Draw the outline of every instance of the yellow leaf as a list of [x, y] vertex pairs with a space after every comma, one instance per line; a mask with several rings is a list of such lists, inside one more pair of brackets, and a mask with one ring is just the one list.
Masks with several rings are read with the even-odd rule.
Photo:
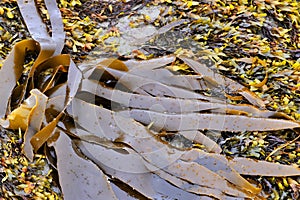
[[108, 5], [110, 6], [108, 7], [111, 13], [112, 13], [113, 9], [112, 5]]
[[299, 62], [295, 62], [292, 66], [292, 68], [298, 71], [300, 71], [300, 63]]
[[188, 1], [187, 3], [187, 7], [196, 6], [194, 5], [199, 5], [199, 2], [193, 1]]
[[13, 13], [9, 10], [8, 10], [7, 14], [6, 14], [9, 19], [13, 19], [14, 17]]
[[190, 67], [188, 65], [182, 64], [180, 65], [176, 65], [168, 66], [167, 68], [173, 71], [177, 71], [181, 70], [184, 71], [188, 69]]
[[171, 6], [169, 6], [168, 10], [168, 14], [171, 15], [172, 15], [173, 11], [172, 13], [173, 10], [173, 7]]
[[151, 17], [148, 15], [144, 15], [144, 19], [147, 21], [151, 21]]
[[79, 1], [81, 0], [72, 0], [71, 3], [71, 4], [73, 7], [77, 5], [81, 6], [83, 4]]
[[0, 8], [0, 15], [3, 15], [4, 14], [4, 10], [1, 6]]
[[260, 51], [261, 49], [261, 53], [264, 53], [262, 54], [267, 53], [270, 51], [270, 47], [268, 46], [265, 46], [261, 47]]

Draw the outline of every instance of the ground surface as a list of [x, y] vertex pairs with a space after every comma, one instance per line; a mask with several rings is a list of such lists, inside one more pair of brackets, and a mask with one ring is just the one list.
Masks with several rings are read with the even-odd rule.
[[[171, 1], [167, 0], [145, 1], [92, 1], [76, 0], [66, 1], [58, 1], [63, 17], [67, 36], [64, 53], [70, 53], [76, 62], [91, 60], [98, 56], [111, 57], [134, 57], [138, 59], [145, 59], [173, 53], [198, 56], [205, 56], [213, 60], [217, 69], [225, 75], [234, 79], [248, 87], [266, 102], [268, 109], [282, 111], [297, 120], [300, 119], [299, 107], [300, 67], [300, 5], [295, 1], [249, 1], [245, 0], [235, 1], [187, 1], [183, 0]], [[0, 154], [1, 158], [0, 173], [1, 184], [0, 197], [4, 199], [61, 199], [60, 188], [56, 186], [55, 175], [44, 156], [37, 154], [33, 163], [29, 163], [21, 153], [22, 133], [13, 133], [2, 130], [0, 137]], [[223, 147], [223, 153], [232, 156], [242, 156], [288, 164], [300, 165], [300, 141], [296, 132], [289, 130], [273, 132], [244, 132], [239, 134], [225, 133], [211, 133], [212, 137]], [[0, 57], [3, 61], [16, 41], [30, 37], [23, 23], [15, 1], [9, 0], [0, 2]], [[296, 199], [298, 194], [300, 177], [284, 178], [278, 178], [252, 177], [260, 182], [265, 192], [270, 194], [270, 199]], [[41, 2], [39, 8], [47, 24], [47, 13]], [[178, 23], [169, 29], [165, 26], [173, 22]], [[183, 68], [178, 69], [183, 73], [189, 73]], [[272, 155], [268, 156], [275, 148], [279, 148]], [[244, 103], [235, 100], [231, 101], [235, 103]]]

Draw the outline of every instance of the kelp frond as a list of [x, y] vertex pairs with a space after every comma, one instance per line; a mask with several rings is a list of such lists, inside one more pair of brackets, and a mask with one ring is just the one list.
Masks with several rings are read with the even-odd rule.
[[[130, 59], [124, 62], [115, 58], [101, 59], [93, 63], [75, 64], [69, 55], [61, 54], [65, 38], [59, 10], [54, 0], [44, 0], [49, 14], [52, 32], [50, 36], [37, 10], [34, 0], [19, 0], [18, 5], [28, 29], [33, 39], [18, 42], [6, 59], [0, 71], [0, 85], [1, 101], [0, 105], [1, 126], [11, 129], [21, 129], [25, 131], [23, 153], [32, 160], [35, 152], [43, 146], [47, 148], [54, 148], [57, 161], [55, 165], [58, 172], [60, 185], [65, 199], [120, 199], [123, 195], [116, 183], [120, 182], [136, 191], [146, 198], [152, 199], [165, 197], [175, 199], [215, 198], [220, 199], [265, 199], [265, 195], [261, 190], [261, 186], [250, 183], [243, 175], [256, 176], [300, 176], [300, 170], [297, 166], [280, 164], [240, 157], [228, 158], [221, 153], [222, 148], [213, 140], [204, 134], [206, 130], [238, 132], [249, 131], [269, 131], [300, 128], [299, 122], [279, 112], [267, 110], [263, 101], [243, 85], [216, 72], [195, 59], [172, 55], [141, 61]], [[24, 58], [29, 51], [36, 51], [38, 55], [23, 84], [21, 103], [16, 109], [11, 106], [10, 101], [15, 92], [15, 88], [23, 72]], [[179, 74], [170, 67], [175, 62], [182, 62], [191, 70], [191, 74]], [[165, 138], [174, 137], [178, 135], [177, 140], [188, 141], [192, 144], [204, 145], [203, 149], [196, 148], [192, 145], [173, 145]], [[233, 104], [226, 98], [238, 95], [246, 104]], [[185, 22], [180, 20], [159, 30], [163, 33]], [[47, 72], [50, 78], [41, 80], [40, 75]], [[59, 74], [64, 74], [67, 78], [63, 81], [59, 81]]]

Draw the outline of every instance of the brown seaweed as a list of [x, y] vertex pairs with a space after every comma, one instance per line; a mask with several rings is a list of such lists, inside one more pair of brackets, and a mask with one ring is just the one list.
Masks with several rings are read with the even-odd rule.
[[72, 141], [68, 136], [64, 134], [60, 134], [59, 138], [52, 144], [56, 151], [57, 157], [57, 166], [58, 172], [60, 179], [60, 183], [65, 199], [101, 199], [105, 198], [112, 199], [117, 199], [109, 183], [105, 174], [92, 162], [81, 157], [77, 155], [72, 146]]
[[15, 45], [14, 47], [3, 64], [0, 75], [0, 91], [2, 95], [1, 102], [1, 110], [0, 114], [1, 118], [5, 117], [9, 100], [12, 92], [17, 82], [21, 76], [23, 71], [23, 67], [26, 51], [34, 51], [38, 50], [38, 43], [37, 43], [33, 40], [23, 40]]
[[[230, 199], [263, 199], [265, 195], [259, 186], [251, 183], [241, 175], [279, 176], [300, 176], [300, 171], [298, 167], [240, 157], [228, 158], [221, 154], [221, 147], [200, 130], [212, 130], [236, 132], [249, 131], [268, 131], [299, 128], [299, 122], [279, 112], [267, 110], [263, 101], [242, 85], [216, 72], [195, 60], [181, 56], [178, 58], [172, 55], [143, 61], [130, 60], [124, 61], [112, 58], [99, 60], [95, 63], [89, 62], [77, 66], [69, 55], [60, 54], [64, 43], [64, 33], [60, 13], [55, 0], [44, 0], [49, 13], [52, 32], [51, 37], [37, 10], [34, 0], [25, 1], [19, 0], [18, 4], [25, 22], [33, 40], [25, 40], [16, 44], [0, 69], [0, 90], [2, 94], [0, 110], [1, 126], [12, 129], [21, 129], [25, 131], [23, 152], [29, 159], [33, 159], [33, 154], [45, 144], [44, 148], [54, 147], [57, 160], [56, 166], [63, 194], [66, 199], [119, 199], [121, 192], [113, 181], [117, 180], [136, 191], [143, 196], [150, 199], [165, 197], [169, 198]], [[24, 59], [27, 51], [35, 51], [39, 53], [30, 69], [22, 91], [25, 96], [30, 96], [23, 100], [19, 107], [10, 112], [9, 102], [15, 87], [23, 72]], [[162, 140], [162, 134], [179, 134], [191, 141], [205, 145], [204, 150], [190, 147], [179, 149]], [[193, 75], [178, 75], [167, 67], [180, 58], [193, 71]], [[251, 104], [232, 104], [224, 97], [239, 94]], [[170, 29], [185, 22], [185, 20], [178, 20], [158, 30], [158, 34], [164, 33]], [[60, 70], [68, 75], [65, 81], [59, 83], [55, 81]], [[80, 96], [84, 91], [94, 97], [94, 101], [87, 102]], [[49, 79], [45, 80], [38, 77], [46, 70], [53, 70]], [[219, 95], [208, 95], [204, 92], [213, 91]], [[267, 76], [257, 87], [264, 86]], [[109, 84], [109, 80], [113, 80], [116, 84]]]

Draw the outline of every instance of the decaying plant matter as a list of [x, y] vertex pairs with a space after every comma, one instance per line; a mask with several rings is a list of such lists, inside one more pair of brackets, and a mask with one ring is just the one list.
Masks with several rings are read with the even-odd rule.
[[[52, 163], [57, 169], [61, 188], [65, 199], [124, 199], [124, 194], [120, 189], [120, 182], [127, 187], [132, 188], [145, 198], [190, 199], [246, 199], [262, 199], [266, 198], [259, 185], [251, 183], [241, 175], [278, 176], [300, 176], [300, 169], [296, 166], [260, 161], [239, 157], [229, 159], [220, 153], [221, 149], [216, 142], [207, 137], [201, 130], [212, 130], [236, 132], [245, 131], [266, 131], [299, 128], [299, 123], [282, 113], [267, 110], [263, 101], [242, 85], [219, 74], [193, 58], [171, 55], [143, 61], [100, 58], [91, 62], [81, 63], [76, 66], [68, 54], [61, 54], [64, 43], [63, 24], [55, 0], [44, 0], [51, 20], [51, 37], [36, 8], [34, 0], [19, 0], [18, 5], [33, 40], [23, 40], [15, 45], [3, 64], [0, 73], [0, 106], [1, 126], [11, 129], [21, 129], [25, 131], [23, 153], [32, 161], [35, 152], [43, 148], [48, 157], [57, 159]], [[192, 73], [188, 75], [179, 74], [170, 68], [175, 61], [185, 63]], [[23, 66], [26, 55], [33, 52], [39, 54], [26, 74]], [[248, 104], [231, 104], [225, 99], [229, 96], [244, 99]], [[194, 148], [194, 144], [202, 144], [204, 149]], [[50, 153], [54, 148], [55, 156]]]

